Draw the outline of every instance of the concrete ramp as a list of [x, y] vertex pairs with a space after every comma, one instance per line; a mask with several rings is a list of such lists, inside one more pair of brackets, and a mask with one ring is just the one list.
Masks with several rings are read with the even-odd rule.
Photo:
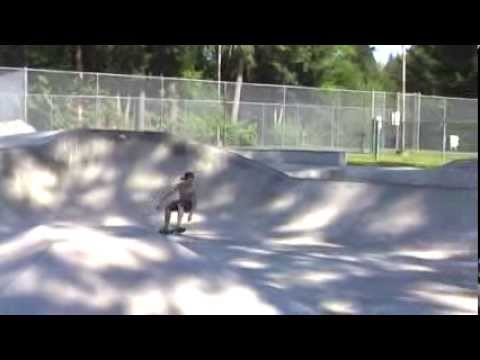
[[12, 136], [22, 134], [31, 134], [36, 132], [36, 129], [22, 120], [2, 120], [0, 123], [0, 137], [5, 136]]
[[[260, 163], [216, 148], [182, 141], [165, 133], [139, 133], [84, 130], [54, 134], [36, 144], [22, 142], [0, 149], [0, 274], [0, 313], [43, 313], [194, 314], [198, 313], [253, 314], [468, 314], [477, 313], [477, 190], [351, 182], [344, 181], [296, 179]], [[156, 234], [161, 216], [153, 210], [159, 192], [188, 170], [196, 171], [199, 209], [185, 236], [167, 238]]]
[[38, 226], [12, 238], [0, 247], [0, 314], [88, 314], [92, 315], [105, 314], [157, 315], [168, 314], [249, 314], [270, 315], [279, 314], [275, 308], [261, 299], [234, 273], [217, 264], [208, 261], [182, 246], [161, 238], [142, 228], [136, 227], [86, 227], [65, 223]]

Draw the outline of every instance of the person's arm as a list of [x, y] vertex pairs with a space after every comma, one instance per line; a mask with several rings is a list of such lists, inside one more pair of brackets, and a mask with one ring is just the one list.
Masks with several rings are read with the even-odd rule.
[[178, 185], [175, 185], [175, 186], [169, 189], [164, 193], [160, 195], [159, 203], [157, 207], [157, 210], [159, 210], [161, 205], [160, 204], [166, 199], [171, 196], [175, 194], [175, 193], [178, 189]]

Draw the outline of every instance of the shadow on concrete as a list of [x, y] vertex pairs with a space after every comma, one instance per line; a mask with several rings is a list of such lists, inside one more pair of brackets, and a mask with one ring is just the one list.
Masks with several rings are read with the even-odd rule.
[[[476, 289], [476, 206], [477, 190], [456, 190], [295, 179], [255, 162], [207, 146], [184, 143], [166, 134], [98, 131], [76, 131], [62, 134], [44, 146], [2, 151], [2, 190], [7, 196], [9, 216], [3, 218], [4, 236], [0, 231], [0, 241], [6, 241], [40, 224], [59, 224], [66, 222], [91, 226], [114, 237], [133, 239], [140, 243], [163, 244], [165, 238], [154, 235], [156, 223], [151, 200], [164, 186], [173, 182], [186, 170], [195, 170], [198, 176], [199, 219], [184, 237], [169, 240], [202, 255], [200, 259], [173, 258], [167, 261], [157, 262], [135, 254], [140, 267], [133, 269], [112, 266], [102, 270], [89, 271], [90, 278], [81, 276], [87, 270], [48, 252], [33, 269], [46, 284], [53, 280], [93, 296], [98, 289], [97, 282], [111, 286], [120, 294], [155, 284], [167, 290], [186, 278], [202, 278], [206, 283], [204, 291], [215, 294], [222, 290], [224, 281], [232, 271], [265, 302], [273, 306], [279, 313], [336, 314], [346, 313], [371, 314], [427, 314], [469, 312], [462, 301], [443, 302], [439, 299], [469, 294]], [[61, 304], [45, 295], [25, 294], [0, 296], [0, 312], [8, 312], [16, 304], [14, 309], [44, 313], [92, 313], [126, 313], [127, 306], [120, 301], [106, 308], [95, 308], [76, 300]], [[32, 197], [14, 198], [7, 184], [26, 158], [39, 168], [55, 175], [59, 180], [55, 186], [49, 185], [41, 189], [55, 194], [55, 203], [52, 207], [38, 206]], [[16, 273], [33, 262], [29, 257], [0, 263], [0, 271]], [[36, 180], [26, 170], [21, 170], [21, 178], [26, 186]], [[182, 314], [182, 309], [170, 301], [167, 313]], [[109, 225], [108, 218], [121, 218], [129, 224]], [[419, 297], [418, 291], [428, 294]]]

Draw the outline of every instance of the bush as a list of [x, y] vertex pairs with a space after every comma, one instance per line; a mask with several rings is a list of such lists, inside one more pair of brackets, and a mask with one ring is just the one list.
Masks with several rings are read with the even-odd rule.
[[180, 128], [180, 134], [188, 137], [200, 142], [215, 145], [217, 145], [217, 138], [226, 145], [235, 145], [244, 146], [256, 144], [257, 134], [256, 125], [245, 121], [238, 123], [232, 123], [225, 120], [223, 115], [218, 112], [213, 112], [210, 114], [190, 114], [185, 120]]

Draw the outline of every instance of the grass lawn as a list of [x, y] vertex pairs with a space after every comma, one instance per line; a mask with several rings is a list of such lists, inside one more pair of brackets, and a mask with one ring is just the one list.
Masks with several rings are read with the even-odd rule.
[[375, 160], [375, 156], [372, 154], [359, 154], [351, 153], [347, 154], [348, 165], [363, 166], [371, 166], [398, 167], [402, 166], [409, 167], [416, 167], [428, 169], [441, 166], [453, 160], [478, 158], [478, 154], [467, 154], [447, 153], [444, 160], [441, 153], [432, 151], [408, 152], [403, 155], [399, 155], [392, 151], [384, 151], [379, 157], [378, 161]]

